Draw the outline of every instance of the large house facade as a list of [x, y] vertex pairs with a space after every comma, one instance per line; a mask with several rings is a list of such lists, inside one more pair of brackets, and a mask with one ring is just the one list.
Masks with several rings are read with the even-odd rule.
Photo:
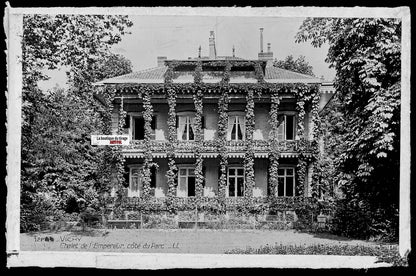
[[267, 51], [263, 51], [263, 37], [261, 28], [260, 39], [260, 50], [257, 60], [249, 60], [236, 57], [234, 47], [232, 56], [217, 56], [213, 31], [209, 39], [209, 57], [202, 57], [200, 47], [198, 57], [185, 60], [172, 60], [158, 56], [157, 67], [101, 81], [97, 85], [102, 93], [96, 93], [96, 98], [107, 105], [111, 113], [111, 128], [108, 134], [124, 134], [130, 137], [130, 145], [116, 147], [122, 156], [125, 181], [123, 185], [112, 190], [122, 190], [122, 197], [130, 209], [139, 206], [142, 201], [165, 202], [188, 202], [197, 199], [201, 202], [219, 201], [225, 209], [236, 206], [247, 199], [257, 202], [273, 200], [290, 207], [296, 200], [312, 197], [314, 168], [318, 147], [319, 112], [333, 94], [332, 84], [324, 83], [322, 79], [278, 68], [273, 66], [273, 54], [268, 43]]

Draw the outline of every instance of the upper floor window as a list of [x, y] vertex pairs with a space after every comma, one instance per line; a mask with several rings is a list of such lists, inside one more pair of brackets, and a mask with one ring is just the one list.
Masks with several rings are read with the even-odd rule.
[[286, 196], [290, 197], [295, 195], [295, 169], [292, 167], [282, 167], [278, 169], [278, 179], [277, 196]]
[[278, 117], [278, 125], [277, 138], [279, 141], [286, 140], [294, 140], [295, 138], [295, 132], [296, 126], [295, 119], [295, 115], [284, 114], [280, 114]]
[[230, 114], [228, 120], [228, 126], [227, 139], [230, 140], [237, 141], [241, 141], [245, 139], [245, 116], [241, 114], [233, 115], [235, 114]]
[[191, 113], [182, 113], [184, 114], [179, 114], [177, 117], [177, 136], [178, 140], [193, 141], [195, 138], [195, 118], [194, 113], [190, 114]]
[[227, 175], [228, 183], [228, 196], [231, 197], [240, 197], [244, 196], [244, 187], [245, 183], [244, 168], [242, 167], [229, 167], [228, 170], [228, 177]]
[[[127, 121], [131, 121], [129, 123], [131, 131], [131, 134], [132, 140], [144, 140], [145, 132], [145, 122], [143, 116], [135, 115], [131, 115], [126, 117], [126, 123], [127, 126]], [[154, 135], [154, 131], [156, 130], [157, 126], [157, 119], [156, 115], [153, 115], [151, 123], [152, 135]]]

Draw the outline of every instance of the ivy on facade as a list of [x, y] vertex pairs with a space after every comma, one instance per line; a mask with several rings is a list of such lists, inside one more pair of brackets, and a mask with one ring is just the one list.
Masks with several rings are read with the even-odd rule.
[[246, 96], [245, 122], [246, 146], [245, 156], [244, 160], [245, 178], [245, 182], [244, 197], [248, 198], [252, 198], [253, 194], [254, 184], [255, 186], [254, 165], [254, 156], [253, 137], [255, 124], [254, 105], [254, 90], [248, 90]]
[[144, 113], [143, 111], [144, 127], [144, 145], [145, 143], [144, 151], [143, 174], [143, 198], [148, 199], [150, 195], [151, 189], [151, 168], [156, 166], [156, 163], [153, 162], [153, 157], [151, 147], [150, 145], [151, 141], [152, 130], [151, 125], [153, 114], [153, 109], [151, 101], [152, 94], [151, 90], [148, 89], [143, 91], [142, 96]]
[[278, 113], [280, 102], [280, 98], [278, 93], [271, 94], [271, 106], [269, 114], [269, 120], [271, 128], [269, 137], [271, 148], [270, 146], [269, 163], [269, 195], [275, 198], [278, 185], [278, 175], [279, 159], [280, 155], [279, 151], [277, 135], [278, 131]]
[[196, 160], [195, 167], [195, 193], [198, 198], [203, 197], [203, 182], [204, 184], [203, 165], [202, 151], [203, 143], [202, 121], [203, 107], [203, 95], [201, 90], [197, 90], [196, 94], [193, 95], [195, 108], [196, 111], [195, 116], [195, 122], [194, 126], [195, 132], [195, 139], [196, 145], [194, 151], [195, 156]]
[[[298, 138], [297, 149], [299, 154], [296, 177], [296, 194], [300, 196], [304, 194], [304, 183], [309, 164], [317, 159], [317, 146], [313, 147], [311, 154], [305, 156], [304, 151], [311, 151], [310, 144], [306, 137], [304, 124], [306, 112], [311, 112], [313, 127], [310, 131], [314, 140], [318, 138], [319, 127], [320, 123], [318, 111], [319, 103], [319, 92], [318, 85], [298, 84], [274, 84], [265, 82], [261, 62], [255, 61], [214, 61], [204, 62], [198, 61], [172, 61], [167, 64], [167, 68], [164, 78], [164, 84], [130, 84], [110, 85], [103, 91], [108, 109], [108, 115], [104, 119], [108, 128], [106, 132], [111, 133], [111, 111], [115, 93], [126, 94], [141, 94], [143, 99], [145, 127], [144, 151], [144, 195], [148, 197], [150, 189], [150, 168], [155, 165], [152, 158], [151, 135], [151, 123], [153, 112], [151, 98], [153, 94], [166, 94], [168, 106], [168, 135], [165, 147], [168, 162], [167, 179], [168, 188], [166, 202], [170, 210], [177, 210], [180, 199], [176, 198], [177, 184], [177, 168], [175, 160], [175, 149], [177, 143], [176, 122], [176, 100], [179, 93], [192, 94], [195, 107], [195, 143], [193, 147], [195, 156], [196, 194], [196, 207], [205, 204], [203, 200], [203, 184], [204, 178], [202, 170], [203, 166], [202, 152], [206, 146], [203, 137], [202, 122], [203, 106], [203, 95], [209, 93], [219, 94], [218, 107], [219, 116], [218, 125], [218, 137], [213, 145], [219, 153], [219, 167], [220, 171], [218, 187], [218, 196], [215, 202], [215, 207], [219, 210], [225, 210], [226, 202], [228, 155], [227, 148], [228, 113], [229, 93], [241, 93], [246, 95], [246, 109], [245, 132], [246, 138], [243, 144], [245, 148], [244, 165], [245, 171], [244, 208], [251, 208], [253, 202], [253, 190], [255, 185], [254, 168], [254, 148], [257, 143], [253, 139], [255, 125], [254, 106], [254, 93], [260, 94], [265, 93], [271, 95], [271, 107], [269, 112], [271, 129], [268, 142], [270, 146], [269, 159], [269, 195], [275, 199], [278, 182], [278, 170], [281, 146], [277, 139], [278, 117], [281, 94], [293, 94], [296, 98], [297, 122], [297, 134]], [[253, 66], [257, 84], [230, 84], [230, 72], [233, 67], [246, 67]], [[224, 71], [222, 79], [219, 84], [203, 83], [202, 72], [202, 66], [222, 67]], [[193, 74], [194, 82], [187, 84], [173, 84], [175, 70], [181, 66], [193, 67]], [[120, 132], [125, 120], [126, 113], [123, 109], [123, 100], [121, 101], [118, 131]], [[119, 163], [115, 167], [124, 169], [124, 159], [114, 158], [115, 154], [110, 154], [113, 162]], [[112, 149], [121, 155], [119, 148], [115, 145]], [[313, 176], [312, 180], [316, 182], [317, 177]]]

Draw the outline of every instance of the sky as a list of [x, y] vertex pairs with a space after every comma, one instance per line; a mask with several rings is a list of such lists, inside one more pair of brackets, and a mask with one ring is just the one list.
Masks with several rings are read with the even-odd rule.
[[[141, 70], [157, 66], [157, 56], [165, 56], [169, 59], [185, 59], [198, 56], [198, 49], [201, 45], [202, 56], [209, 56], [209, 35], [211, 30], [215, 32], [216, 49], [219, 56], [231, 56], [233, 45], [235, 49], [235, 56], [247, 59], [257, 59], [257, 55], [260, 50], [260, 33], [259, 28], [263, 28], [264, 52], [267, 48], [267, 43], [271, 43], [271, 50], [274, 54], [274, 58], [283, 59], [291, 54], [295, 59], [301, 55], [305, 56], [306, 61], [313, 66], [315, 75], [319, 77], [323, 76], [326, 80], [332, 80], [336, 72], [325, 62], [328, 46], [324, 45], [320, 48], [314, 48], [309, 42], [301, 43], [295, 43], [295, 35], [305, 18], [287, 17], [208, 16], [129, 16], [133, 26], [129, 29], [131, 33], [123, 36], [121, 42], [113, 46], [112, 52], [123, 55], [132, 62], [133, 71]], [[46, 89], [56, 86], [65, 87], [65, 71], [48, 71], [51, 80], [39, 84], [41, 88]]]

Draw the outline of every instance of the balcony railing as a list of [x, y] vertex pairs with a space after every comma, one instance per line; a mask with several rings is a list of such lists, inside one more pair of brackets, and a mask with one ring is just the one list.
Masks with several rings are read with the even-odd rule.
[[[300, 204], [312, 204], [315, 199], [313, 198], [297, 196], [299, 197], [257, 197], [249, 198], [239, 197], [233, 198], [227, 197], [223, 199], [216, 197], [201, 197], [198, 201], [196, 197], [174, 197], [169, 205], [169, 208], [173, 208], [178, 211], [193, 210], [197, 208], [210, 210], [214, 209], [224, 203], [225, 211], [234, 211], [246, 205], [248, 199], [252, 206], [260, 208], [272, 208], [280, 210], [291, 210]], [[127, 210], [136, 211], [164, 211], [168, 209], [168, 198], [166, 197], [159, 197], [161, 198], [152, 197], [146, 200], [138, 197], [124, 197], [120, 205]]]
[[[286, 140], [277, 142], [276, 146], [280, 152], [299, 152], [299, 140]], [[177, 141], [174, 146], [177, 153], [193, 153], [197, 145], [195, 141]], [[226, 141], [227, 152], [245, 152], [247, 145], [247, 141]], [[254, 140], [253, 143], [255, 152], [270, 152], [271, 148], [271, 141], [267, 140]], [[145, 142], [142, 140], [133, 140], [130, 145], [123, 147], [123, 150], [128, 151], [138, 151], [140, 152], [145, 150], [146, 146]], [[153, 140], [150, 143], [151, 152], [166, 152], [167, 148], [167, 141]], [[218, 152], [218, 147], [219, 145], [217, 140], [204, 140], [202, 150], [204, 152]], [[316, 146], [316, 141], [306, 141], [306, 146], [302, 151], [308, 152], [312, 152]]]

